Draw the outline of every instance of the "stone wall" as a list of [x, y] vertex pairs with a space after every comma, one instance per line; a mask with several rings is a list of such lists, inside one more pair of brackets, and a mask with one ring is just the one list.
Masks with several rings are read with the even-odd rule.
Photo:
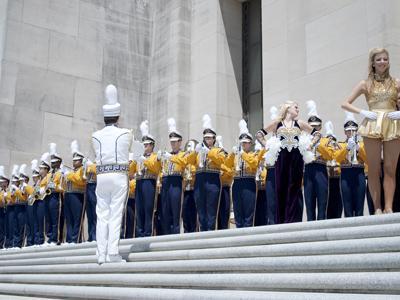
[[[310, 0], [306, 1], [298, 0], [281, 0], [275, 1], [263, 0], [262, 6], [263, 57], [263, 72], [264, 120], [269, 122], [269, 108], [273, 105], [277, 105], [288, 99], [297, 100], [300, 104], [302, 119], [307, 117], [305, 101], [313, 98], [317, 103], [319, 113], [323, 120], [332, 120], [337, 134], [343, 138], [343, 128], [344, 114], [340, 104], [360, 80], [366, 78], [368, 63], [368, 52], [371, 47], [387, 47], [391, 56], [391, 74], [400, 78], [400, 22], [398, 16], [400, 12], [400, 1], [384, 0], [350, 0], [328, 1]], [[366, 107], [365, 100], [361, 98], [355, 103], [361, 107]]]
[[139, 125], [142, 120], [149, 119], [151, 132], [159, 142], [158, 147], [165, 148], [167, 144], [167, 117], [176, 117], [178, 129], [187, 137], [201, 138], [201, 115], [206, 112], [212, 116], [215, 128], [232, 144], [237, 134], [237, 122], [241, 116], [240, 96], [241, 88], [241, 2], [226, 0], [154, 0], [0, 0], [0, 54], [1, 66], [0, 89], [0, 163], [11, 169], [10, 164], [28, 163], [48, 149], [48, 142], [56, 142], [68, 165], [71, 157], [69, 146], [72, 139], [78, 139], [84, 153], [91, 155], [90, 138], [91, 133], [102, 126], [101, 107], [104, 101], [103, 90], [108, 83], [113, 83], [117, 86], [122, 107], [121, 125], [132, 129], [140, 139]]

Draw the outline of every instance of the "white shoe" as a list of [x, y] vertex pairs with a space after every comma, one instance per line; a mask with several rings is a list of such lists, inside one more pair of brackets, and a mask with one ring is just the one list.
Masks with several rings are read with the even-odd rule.
[[112, 255], [107, 255], [106, 260], [106, 262], [113, 263], [119, 263], [126, 262], [126, 260], [124, 260], [119, 254], [116, 254]]
[[106, 259], [104, 255], [100, 256], [98, 256], [97, 263], [100, 265], [104, 264], [106, 261]]

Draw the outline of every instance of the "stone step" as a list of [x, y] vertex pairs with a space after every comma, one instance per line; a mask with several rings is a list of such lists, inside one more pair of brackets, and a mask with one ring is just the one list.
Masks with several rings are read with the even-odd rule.
[[338, 240], [347, 240], [369, 238], [398, 236], [400, 229], [400, 223], [396, 224], [373, 225], [342, 228], [337, 228], [321, 229], [301, 231], [272, 233], [243, 236], [224, 237], [192, 240], [181, 240], [165, 242], [136, 243], [132, 245], [131, 252], [157, 251], [214, 248], [248, 246], [274, 244], [308, 242]]
[[176, 300], [185, 300], [189, 299], [194, 300], [201, 300], [208, 299], [223, 300], [227, 299], [234, 300], [238, 299], [245, 300], [263, 300], [267, 299], [272, 300], [307, 300], [311, 299], [316, 300], [398, 300], [398, 295], [380, 295], [376, 294], [372, 295], [344, 293], [320, 293], [298, 292], [262, 291], [243, 291], [235, 289], [230, 290], [194, 289], [172, 289], [150, 288], [133, 288], [121, 287], [81, 286], [47, 285], [21, 284], [0, 283], [0, 291], [7, 294], [20, 295], [55, 297], [81, 299], [125, 299], [129, 300], [134, 299], [151, 300], [155, 299]]
[[[394, 252], [400, 252], [400, 237], [385, 237], [383, 238], [374, 238], [366, 239], [312, 242], [266, 245], [234, 247], [184, 250], [160, 251], [136, 253], [128, 253], [130, 248], [121, 250], [122, 256], [132, 262], [183, 260], [220, 259], [253, 257], [296, 256], [314, 255], [343, 254]], [[72, 256], [70, 252], [66, 252], [64, 256], [52, 256], [56, 253], [50, 253], [46, 257], [28, 258], [19, 258], [16, 254], [14, 259], [0, 261], [0, 267], [7, 266], [23, 266], [46, 265], [93, 263], [97, 262], [94, 248], [90, 254], [85, 253], [87, 249], [81, 249], [82, 255], [76, 254], [80, 251], [73, 252]], [[57, 254], [62, 254], [60, 250]], [[46, 253], [38, 253], [42, 255]]]
[[341, 240], [279, 244], [234, 247], [199, 249], [177, 250], [164, 251], [144, 252], [130, 253], [128, 257], [128, 261], [152, 261], [205, 259], [228, 258], [251, 257], [293, 256], [312, 255], [340, 254], [363, 253], [396, 252], [400, 252], [400, 236], [394, 237], [372, 238], [349, 240]]
[[[155, 242], [184, 241], [224, 237], [231, 237], [253, 235], [273, 233], [279, 233], [300, 231], [335, 228], [343, 228], [359, 226], [366, 226], [382, 224], [391, 224], [400, 223], [400, 213], [369, 216], [326, 220], [273, 225], [235, 229], [201, 232], [141, 238], [131, 239], [125, 239], [120, 241], [120, 246], [127, 245]], [[0, 251], [0, 260], [7, 259], [6, 256], [9, 255], [24, 253], [31, 253], [59, 251], [64, 251], [93, 248], [96, 248], [96, 242], [87, 242], [79, 244], [63, 244], [59, 246], [51, 247], [42, 247], [38, 248], [32, 247], [27, 247], [20, 249], [9, 249], [4, 251]]]
[[376, 294], [394, 294], [400, 292], [400, 272], [373, 272], [345, 273], [277, 273], [273, 274], [257, 273], [233, 273], [211, 274], [73, 274], [47, 275], [43, 274], [23, 275], [0, 275], [0, 282], [4, 284], [10, 283], [26, 284], [65, 285], [130, 287], [202, 289], [235, 290], [272, 291], [276, 290], [290, 292], [321, 292], [330, 293], [341, 292], [365, 294], [369, 293]]
[[400, 252], [380, 253], [325, 255], [301, 256], [271, 257], [233, 258], [201, 260], [141, 261], [136, 262], [118, 263], [107, 263], [100, 266], [95, 263], [75, 264], [6, 266], [0, 267], [0, 274], [70, 274], [115, 273], [197, 273], [258, 272], [272, 273], [281, 272], [350, 272], [373, 271], [379, 272], [388, 271], [400, 271]]

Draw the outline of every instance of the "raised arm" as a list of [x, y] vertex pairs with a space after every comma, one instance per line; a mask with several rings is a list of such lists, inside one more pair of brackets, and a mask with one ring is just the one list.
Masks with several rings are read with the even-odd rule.
[[345, 100], [342, 104], [341, 107], [345, 110], [355, 113], [360, 113], [361, 109], [357, 107], [352, 104], [359, 96], [366, 93], [367, 89], [367, 85], [365, 80], [363, 80], [353, 89], [351, 93]]
[[280, 121], [281, 120], [276, 119], [278, 120], [274, 120], [265, 127], [264, 130], [268, 133], [272, 132], [276, 132], [276, 130], [277, 126]]
[[308, 124], [307, 122], [300, 120], [297, 121], [299, 125], [301, 130], [307, 132], [307, 133], [311, 133], [313, 131], [313, 127]]

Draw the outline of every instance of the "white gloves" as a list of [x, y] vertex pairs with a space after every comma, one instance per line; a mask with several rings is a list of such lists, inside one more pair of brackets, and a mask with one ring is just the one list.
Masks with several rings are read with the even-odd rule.
[[195, 145], [194, 141], [190, 141], [188, 142], [187, 151], [190, 152], [194, 151], [195, 147]]
[[200, 153], [198, 152], [202, 151], [202, 147], [203, 148], [201, 143], [198, 143], [195, 148], [195, 152]]
[[375, 112], [365, 110], [361, 110], [360, 113], [364, 118], [371, 120], [376, 120], [377, 118], [377, 113]]
[[157, 155], [157, 160], [161, 160], [162, 158], [162, 151], [160, 150], [158, 150]]
[[232, 153], [235, 153], [235, 155], [238, 151], [238, 147], [237, 146], [233, 146], [232, 149]]
[[387, 115], [388, 118], [392, 120], [400, 120], [400, 111], [392, 111], [394, 112], [389, 112]]
[[172, 156], [172, 154], [168, 152], [164, 151], [162, 154], [162, 159], [167, 160], [169, 160]]
[[143, 163], [146, 159], [143, 155], [141, 156], [137, 159], [137, 163]]
[[354, 149], [355, 146], [356, 148], [356, 143], [354, 139], [354, 137], [350, 137], [347, 142], [347, 149], [350, 150]]

